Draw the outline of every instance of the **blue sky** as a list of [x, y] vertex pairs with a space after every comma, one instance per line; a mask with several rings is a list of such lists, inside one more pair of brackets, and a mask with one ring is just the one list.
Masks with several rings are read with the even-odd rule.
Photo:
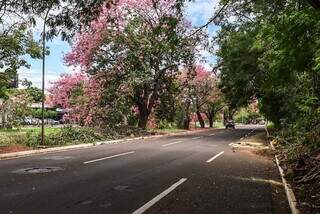
[[[65, 66], [63, 60], [64, 54], [68, 53], [71, 49], [70, 45], [66, 42], [61, 41], [59, 37], [48, 42], [47, 45], [50, 49], [50, 55], [46, 57], [46, 89], [50, 84], [50, 83], [58, 79], [61, 74], [70, 73], [75, 69]], [[209, 18], [212, 17], [217, 6], [217, 0], [195, 0], [195, 2], [190, 2], [186, 8], [186, 13], [188, 18], [194, 26], [200, 26], [206, 23]], [[33, 82], [34, 86], [41, 87], [42, 69], [42, 61], [40, 60], [27, 59], [31, 66], [31, 68], [29, 69], [24, 68], [19, 71], [19, 78], [21, 79], [26, 78]], [[205, 51], [200, 54], [205, 58], [207, 62], [207, 66], [215, 60], [214, 56]], [[218, 29], [216, 25], [210, 25], [208, 29], [209, 35], [213, 35]], [[40, 33], [36, 32], [36, 37], [39, 37]]]

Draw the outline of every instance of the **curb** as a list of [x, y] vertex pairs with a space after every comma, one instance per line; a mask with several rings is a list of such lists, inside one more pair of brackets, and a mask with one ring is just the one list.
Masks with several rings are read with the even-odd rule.
[[[276, 164], [277, 164], [281, 177], [282, 181], [284, 185], [285, 190], [287, 198], [291, 211], [292, 214], [298, 214], [300, 213], [297, 207], [298, 203], [296, 199], [295, 195], [291, 186], [287, 181], [284, 176], [284, 170], [281, 168], [279, 160], [277, 155], [275, 155]], [[275, 148], [271, 142], [270, 141], [270, 145], [273, 151], [275, 151]]]
[[159, 134], [159, 135], [141, 137], [129, 138], [120, 139], [116, 140], [112, 140], [97, 142], [86, 144], [82, 144], [66, 146], [50, 148], [35, 150], [31, 150], [25, 151], [0, 154], [0, 160], [4, 160], [30, 156], [35, 155], [50, 153], [61, 152], [71, 150], [90, 148], [93, 147], [108, 144], [120, 143], [124, 143], [129, 142], [135, 140], [149, 139], [156, 138], [166, 137], [185, 134], [190, 134], [200, 132], [208, 131], [210, 129], [204, 129], [202, 130], [198, 130], [188, 131], [176, 133], [163, 134], [163, 135]]

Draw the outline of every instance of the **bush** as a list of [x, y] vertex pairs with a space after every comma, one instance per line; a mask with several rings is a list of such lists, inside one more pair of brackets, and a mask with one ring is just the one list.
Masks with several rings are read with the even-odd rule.
[[24, 145], [27, 140], [26, 134], [24, 133], [7, 133], [5, 134], [0, 134], [0, 144], [1, 146], [5, 146], [15, 144], [20, 144]]
[[[58, 113], [55, 111], [49, 110], [45, 110], [44, 112], [44, 116], [45, 118], [56, 119], [58, 118]], [[42, 110], [40, 109], [32, 109], [31, 112], [30, 116], [34, 117], [35, 118], [39, 118], [39, 120], [42, 116]]]
[[157, 128], [162, 129], [169, 129], [176, 128], [176, 126], [173, 122], [169, 122], [165, 119], [163, 120], [159, 120], [157, 126]]
[[[55, 146], [66, 145], [75, 144], [88, 143], [92, 143], [98, 140], [102, 140], [106, 138], [101, 134], [97, 132], [92, 128], [84, 127], [72, 127], [68, 126], [68, 127], [61, 128], [59, 132], [54, 133], [50, 133], [45, 136], [45, 145], [48, 146]], [[34, 132], [31, 131], [27, 132], [27, 140], [25, 144], [30, 147], [35, 147], [39, 145], [41, 137], [39, 132]]]

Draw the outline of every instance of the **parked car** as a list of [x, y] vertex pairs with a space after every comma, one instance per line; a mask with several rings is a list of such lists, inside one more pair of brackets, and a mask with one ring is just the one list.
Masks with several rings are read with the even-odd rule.
[[225, 127], [226, 129], [230, 128], [235, 129], [235, 124], [234, 120], [227, 120], [225, 123]]
[[24, 117], [26, 118], [22, 119], [21, 123], [24, 125], [32, 125], [32, 118], [30, 117]]
[[39, 119], [30, 117], [26, 117], [22, 120], [22, 124], [25, 125], [38, 125], [40, 121]]
[[52, 125], [59, 125], [60, 123], [61, 122], [48, 118], [50, 119], [45, 119], [44, 122], [45, 124]]

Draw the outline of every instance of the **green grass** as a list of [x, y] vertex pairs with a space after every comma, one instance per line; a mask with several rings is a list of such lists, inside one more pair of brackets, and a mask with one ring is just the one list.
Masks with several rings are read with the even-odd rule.
[[[40, 134], [41, 128], [42, 127], [23, 127], [21, 128], [4, 129], [0, 129], [0, 134], [15, 133], [31, 131], [32, 132], [39, 132]], [[50, 133], [59, 131], [62, 128], [60, 127], [45, 127], [45, 132], [49, 132]]]
[[[0, 129], [0, 146], [5, 146], [17, 144], [21, 144], [23, 145], [27, 142], [28, 134], [39, 135], [41, 131], [41, 127], [22, 127], [22, 128], [2, 129]], [[61, 128], [55, 127], [45, 127], [45, 135], [48, 136], [56, 134], [60, 132]]]
[[[54, 127], [47, 126], [45, 129], [45, 139], [44, 146], [54, 147], [55, 146], [67, 145], [71, 145], [83, 143], [92, 143], [96, 141], [105, 140], [106, 136], [94, 129], [89, 127], [72, 127], [68, 126], [64, 127]], [[39, 146], [41, 129], [40, 127], [24, 127], [19, 129], [14, 129], [0, 130], [0, 146], [22, 145], [35, 148]]]

